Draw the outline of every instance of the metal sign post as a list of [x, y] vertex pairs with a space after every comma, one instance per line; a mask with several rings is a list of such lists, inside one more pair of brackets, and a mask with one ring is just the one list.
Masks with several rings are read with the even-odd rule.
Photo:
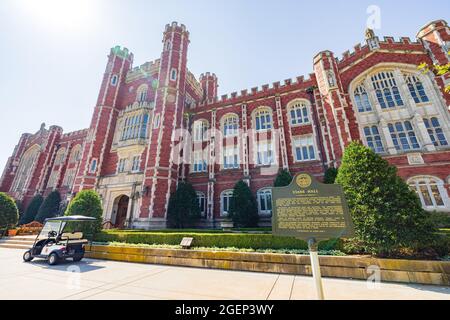
[[318, 252], [318, 245], [315, 239], [313, 238], [308, 240], [308, 244], [310, 255], [311, 262], [311, 266], [313, 277], [315, 284], [317, 295], [317, 299], [320, 300], [325, 300], [324, 295], [323, 286], [320, 268]]

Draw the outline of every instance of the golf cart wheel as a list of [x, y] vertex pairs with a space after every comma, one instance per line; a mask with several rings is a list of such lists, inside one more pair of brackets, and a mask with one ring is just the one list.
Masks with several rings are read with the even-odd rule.
[[77, 254], [79, 255], [74, 255], [73, 260], [74, 262], [78, 262], [82, 260], [84, 258], [84, 254]]
[[59, 260], [59, 258], [57, 254], [55, 253], [51, 253], [48, 258], [48, 261], [49, 265], [54, 265], [58, 264]]
[[28, 251], [26, 251], [23, 256], [23, 260], [26, 262], [29, 262], [33, 260], [33, 258], [30, 250]]

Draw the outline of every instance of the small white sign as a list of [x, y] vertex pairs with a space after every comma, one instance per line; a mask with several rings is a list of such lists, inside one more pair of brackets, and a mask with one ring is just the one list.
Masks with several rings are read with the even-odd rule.
[[412, 154], [408, 154], [408, 161], [409, 165], [421, 165], [425, 164], [424, 160], [422, 156], [422, 154], [418, 153], [410, 153]]

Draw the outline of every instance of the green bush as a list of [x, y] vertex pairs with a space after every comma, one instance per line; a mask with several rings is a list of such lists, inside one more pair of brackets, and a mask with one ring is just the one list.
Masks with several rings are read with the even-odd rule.
[[102, 214], [103, 212], [100, 197], [95, 191], [91, 190], [84, 190], [79, 192], [71, 202], [67, 208], [65, 215], [68, 216], [76, 215], [80, 215], [97, 218], [98, 219], [94, 222], [75, 224], [71, 226], [72, 230], [81, 231], [87, 236], [95, 234], [101, 230], [102, 222]]
[[12, 198], [8, 195], [4, 193], [0, 192], [0, 228], [8, 228], [14, 226], [18, 223], [18, 219], [19, 215], [17, 207], [15, 202], [13, 198]]
[[257, 205], [256, 200], [250, 189], [246, 183], [240, 180], [234, 187], [232, 200], [230, 204], [229, 216], [233, 221], [235, 227], [241, 227], [248, 228], [257, 227], [259, 218]]
[[56, 217], [59, 213], [61, 198], [60, 193], [57, 191], [53, 191], [47, 196], [41, 205], [35, 218], [35, 220], [41, 223], [45, 223], [44, 222], [47, 218], [51, 218]]
[[167, 227], [172, 228], [181, 229], [189, 226], [196, 221], [200, 219], [201, 215], [199, 205], [195, 191], [191, 184], [180, 182], [178, 185], [177, 189], [170, 197], [167, 215]]
[[274, 187], [285, 187], [290, 185], [292, 181], [293, 178], [289, 171], [285, 170], [281, 170], [278, 174], [276, 178], [274, 183]]
[[450, 228], [450, 213], [434, 211], [430, 213], [430, 217], [429, 218], [431, 222], [434, 225], [438, 228]]
[[338, 169], [336, 168], [328, 168], [325, 172], [324, 179], [324, 183], [327, 184], [334, 184], [338, 174]]
[[343, 186], [355, 227], [356, 237], [363, 251], [372, 254], [383, 256], [394, 256], [405, 249], [416, 251], [435, 240], [435, 228], [429, 220], [429, 214], [423, 210], [419, 198], [397, 174], [397, 169], [368, 148], [358, 143], [351, 143], [345, 151], [336, 181]]
[[41, 195], [37, 195], [35, 196], [34, 196], [30, 203], [27, 207], [21, 220], [18, 224], [23, 225], [30, 223], [34, 221], [40, 207], [44, 199]]
[[[277, 237], [270, 234], [249, 234], [227, 233], [173, 233], [151, 232], [118, 232], [104, 231], [95, 235], [95, 241], [102, 242], [120, 242], [132, 244], [143, 244], [156, 245], [160, 244], [169, 245], [179, 245], [181, 241], [184, 237], [190, 237], [194, 238], [193, 246], [198, 247], [206, 247], [252, 249], [258, 250], [265, 249], [292, 249], [307, 250], [308, 246], [306, 242], [298, 239], [287, 237]], [[340, 240], [330, 240], [319, 244], [319, 250], [340, 250], [342, 247]]]

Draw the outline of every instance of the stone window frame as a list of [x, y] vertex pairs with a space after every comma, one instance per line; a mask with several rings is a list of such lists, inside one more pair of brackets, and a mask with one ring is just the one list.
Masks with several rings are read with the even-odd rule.
[[[444, 181], [434, 176], [424, 175], [420, 175], [412, 177], [407, 180], [407, 184], [416, 192], [419, 198], [424, 209], [430, 211], [439, 210], [450, 211], [450, 201], [448, 193], [445, 187]], [[424, 191], [419, 187], [425, 187], [432, 204], [427, 206], [424, 196]], [[433, 193], [433, 186], [437, 187], [434, 191], [439, 191], [439, 197], [441, 198], [443, 205], [439, 205], [437, 200]]]

